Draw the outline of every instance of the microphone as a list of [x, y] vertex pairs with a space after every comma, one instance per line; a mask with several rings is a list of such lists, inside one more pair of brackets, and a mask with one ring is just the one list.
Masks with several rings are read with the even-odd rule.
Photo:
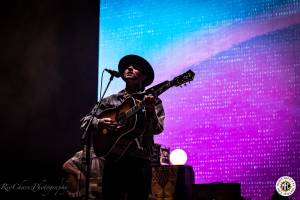
[[121, 74], [118, 72], [114, 70], [106, 69], [104, 70], [111, 74], [111, 76], [113, 76], [117, 78], [121, 77]]

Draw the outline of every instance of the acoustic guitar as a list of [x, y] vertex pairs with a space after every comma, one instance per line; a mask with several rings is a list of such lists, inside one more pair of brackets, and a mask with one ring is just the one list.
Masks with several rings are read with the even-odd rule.
[[126, 151], [135, 138], [143, 134], [144, 128], [143, 120], [138, 121], [144, 116], [142, 110], [145, 108], [146, 104], [142, 97], [146, 95], [152, 94], [154, 96], [158, 96], [170, 88], [174, 86], [178, 87], [186, 84], [194, 79], [195, 73], [189, 69], [188, 71], [176, 77], [170, 81], [165, 81], [148, 89], [142, 94], [138, 94], [130, 96], [124, 100], [122, 104], [114, 108], [110, 108], [105, 110], [101, 112], [99, 118], [111, 118], [113, 122], [110, 126], [99, 127], [98, 133], [94, 135], [93, 142], [95, 152], [98, 157], [102, 157], [106, 158], [113, 154], [114, 155], [118, 155], [119, 159]]

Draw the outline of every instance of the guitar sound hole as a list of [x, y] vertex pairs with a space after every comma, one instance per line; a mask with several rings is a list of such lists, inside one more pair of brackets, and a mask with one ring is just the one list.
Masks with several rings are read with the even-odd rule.
[[105, 127], [102, 131], [102, 134], [105, 134], [103, 135], [107, 134], [108, 131]]

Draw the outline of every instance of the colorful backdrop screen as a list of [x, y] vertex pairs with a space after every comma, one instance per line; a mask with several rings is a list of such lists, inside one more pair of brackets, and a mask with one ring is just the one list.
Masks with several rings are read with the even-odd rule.
[[[156, 142], [172, 149], [179, 148], [184, 149], [188, 155], [188, 165], [192, 166], [195, 172], [196, 183], [236, 182], [241, 183], [242, 195], [248, 199], [269, 199], [274, 192], [277, 179], [282, 176], [292, 176], [298, 185], [293, 197], [300, 198], [300, 152], [300, 80], [300, 2], [296, 0], [234, 0], [230, 1], [214, 0], [207, 1], [191, 0], [166, 1], [150, 0], [133, 1], [123, 0], [100, 0], [99, 81], [103, 68], [117, 69], [118, 62], [124, 55], [135, 54], [145, 57], [152, 64], [156, 74], [153, 85], [172, 78], [190, 69], [196, 73], [195, 80], [183, 88], [172, 88], [160, 96], [164, 104], [166, 115], [164, 132], [155, 138]], [[125, 88], [121, 79], [114, 79], [105, 96]], [[103, 88], [110, 77], [105, 72]]]

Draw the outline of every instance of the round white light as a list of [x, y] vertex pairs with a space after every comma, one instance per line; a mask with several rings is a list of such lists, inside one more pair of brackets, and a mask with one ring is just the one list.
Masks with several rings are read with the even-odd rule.
[[185, 151], [181, 149], [177, 149], [173, 150], [170, 154], [170, 160], [173, 165], [184, 165], [187, 161], [187, 155]]

